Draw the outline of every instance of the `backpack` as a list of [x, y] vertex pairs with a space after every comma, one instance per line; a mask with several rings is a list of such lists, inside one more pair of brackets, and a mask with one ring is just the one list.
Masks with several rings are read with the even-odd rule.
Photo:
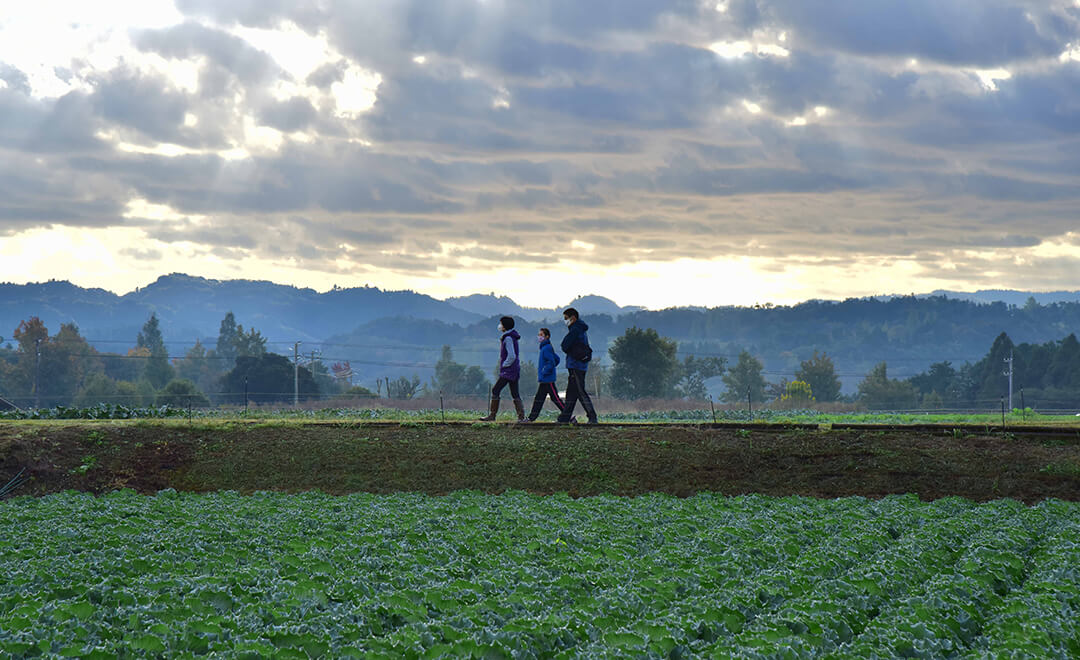
[[573, 345], [569, 353], [569, 357], [579, 362], [586, 363], [590, 361], [592, 356], [592, 349], [586, 342], [580, 342]]

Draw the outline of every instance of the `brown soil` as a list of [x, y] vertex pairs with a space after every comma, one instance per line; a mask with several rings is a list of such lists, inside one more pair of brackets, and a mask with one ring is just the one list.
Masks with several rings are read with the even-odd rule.
[[437, 495], [464, 488], [496, 493], [511, 489], [542, 493], [565, 492], [577, 496], [607, 493], [625, 496], [657, 491], [685, 496], [703, 491], [827, 497], [915, 493], [926, 500], [954, 495], [979, 500], [1011, 498], [1032, 502], [1047, 498], [1080, 500], [1080, 444], [1075, 436], [989, 435], [942, 436], [924, 432], [839, 430], [826, 431], [640, 426], [563, 427], [491, 425], [281, 424], [199, 424], [126, 422], [42, 423], [0, 423], [0, 486], [24, 467], [31, 478], [15, 494], [41, 495], [71, 488], [98, 493], [127, 487], [148, 494], [167, 487], [190, 491], [321, 490], [329, 493], [418, 491]]

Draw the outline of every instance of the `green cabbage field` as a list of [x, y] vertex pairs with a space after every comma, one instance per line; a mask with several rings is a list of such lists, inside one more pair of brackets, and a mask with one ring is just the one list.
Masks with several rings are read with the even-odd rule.
[[448, 654], [479, 657], [1067, 657], [1080, 655], [1080, 505], [1050, 499], [1030, 508], [1010, 499], [980, 504], [954, 497], [927, 503], [913, 497], [821, 499], [750, 496], [539, 497], [515, 491], [497, 496], [462, 491], [441, 498], [412, 494], [381, 495], [181, 494], [170, 490], [148, 497], [124, 491], [98, 497], [73, 492], [0, 502], [0, 644], [7, 656], [150, 657], [434, 657]]

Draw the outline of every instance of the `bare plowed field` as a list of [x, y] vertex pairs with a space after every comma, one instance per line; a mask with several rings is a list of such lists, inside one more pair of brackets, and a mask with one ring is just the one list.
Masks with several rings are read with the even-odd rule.
[[38, 495], [72, 489], [98, 493], [127, 488], [146, 493], [168, 488], [190, 491], [320, 490], [328, 493], [417, 491], [435, 495], [465, 489], [494, 493], [517, 489], [540, 494], [566, 492], [573, 496], [661, 492], [684, 496], [706, 491], [733, 495], [751, 493], [829, 497], [915, 493], [925, 500], [956, 495], [980, 501], [1009, 497], [1029, 502], [1050, 498], [1080, 501], [1080, 445], [1076, 437], [977, 432], [972, 429], [945, 435], [916, 430], [777, 430], [663, 426], [525, 427], [502, 425], [295, 424], [124, 422], [24, 422], [0, 424], [0, 486], [23, 468], [31, 478], [14, 494]]

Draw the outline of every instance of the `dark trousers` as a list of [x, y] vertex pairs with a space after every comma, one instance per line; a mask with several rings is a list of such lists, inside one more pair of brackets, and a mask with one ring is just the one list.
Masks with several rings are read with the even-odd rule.
[[500, 377], [496, 382], [492, 389], [491, 394], [491, 399], [499, 399], [502, 390], [505, 386], [509, 385], [510, 392], [513, 400], [520, 400], [519, 385], [519, 380], [510, 380]]
[[561, 422], [569, 422], [576, 404], [580, 400], [591, 424], [596, 422], [597, 416], [590, 397], [585, 388], [585, 378], [586, 372], [583, 370], [569, 369], [569, 376], [565, 402], [565, 406], [558, 419]]
[[555, 383], [546, 383], [540, 382], [534, 398], [532, 409], [528, 417], [530, 420], [535, 421], [538, 417], [547, 398], [550, 397], [560, 412], [565, 408], [564, 404], [559, 394]]

